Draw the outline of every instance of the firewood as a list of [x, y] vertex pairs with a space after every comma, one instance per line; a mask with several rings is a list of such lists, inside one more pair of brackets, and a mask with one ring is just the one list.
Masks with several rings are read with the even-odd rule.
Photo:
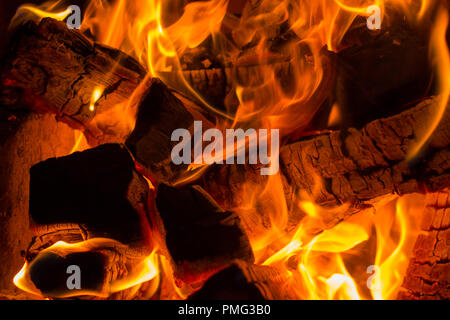
[[[439, 125], [432, 135], [422, 153], [412, 162], [405, 161], [407, 152], [411, 146], [415, 137], [422, 137], [424, 124], [435, 114], [436, 99], [428, 99], [416, 106], [397, 115], [383, 119], [375, 120], [359, 130], [353, 128], [337, 131], [325, 132], [316, 136], [306, 137], [297, 142], [283, 146], [280, 151], [280, 170], [289, 212], [290, 223], [293, 228], [305, 217], [305, 213], [299, 210], [296, 202], [300, 191], [306, 191], [316, 204], [325, 207], [334, 207], [344, 204], [350, 205], [347, 210], [334, 211], [321, 217], [323, 226], [317, 232], [333, 227], [339, 222], [362, 209], [376, 205], [382, 198], [395, 194], [399, 195], [419, 192], [423, 193], [437, 191], [450, 186], [450, 178], [448, 171], [450, 165], [449, 156], [450, 130], [449, 123], [450, 112], [446, 112]], [[268, 178], [259, 175], [259, 171], [249, 166], [215, 166], [202, 178], [202, 185], [212, 196], [215, 200], [227, 210], [236, 210], [245, 203], [247, 195], [244, 191], [266, 184]], [[253, 228], [251, 223], [246, 223], [246, 231], [251, 235]]]
[[413, 251], [413, 256], [409, 264], [402, 286], [403, 290], [399, 294], [398, 299], [428, 300], [431, 299], [450, 299], [450, 264], [449, 260], [450, 254], [450, 197], [450, 189], [446, 189], [437, 193], [427, 194], [427, 204], [424, 210], [422, 224], [422, 229], [424, 233], [419, 235]]
[[171, 135], [177, 129], [182, 128], [189, 129], [192, 133], [194, 120], [201, 120], [207, 126], [213, 125], [206, 119], [201, 110], [192, 103], [190, 104], [184, 103], [165, 85], [161, 80], [154, 78], [151, 82], [138, 108], [136, 124], [134, 129], [126, 141], [126, 145], [130, 150], [143, 170], [144, 174], [150, 178], [171, 183], [177, 180], [181, 174], [186, 172], [188, 165], [175, 165], [172, 163], [171, 154], [172, 149], [178, 142], [171, 141]]
[[27, 247], [33, 235], [29, 228], [28, 204], [29, 200], [29, 170], [32, 165], [51, 157], [63, 156], [69, 154], [76, 142], [75, 131], [65, 124], [56, 121], [53, 115], [40, 115], [27, 112], [11, 112], [2, 107], [0, 111], [0, 228], [0, 245], [2, 249], [0, 253], [0, 288], [7, 290], [12, 290], [14, 286], [11, 280], [23, 264], [23, 258], [21, 254]]
[[255, 300], [292, 299], [288, 290], [283, 290], [287, 276], [275, 268], [267, 266], [261, 266], [242, 261], [235, 261], [233, 264], [208, 279], [200, 290], [189, 296], [189, 300]]
[[149, 195], [149, 187], [145, 179], [136, 172], [133, 159], [128, 151], [124, 146], [117, 144], [106, 144], [93, 149], [75, 153], [66, 157], [49, 159], [33, 166], [30, 171], [30, 216], [33, 222], [38, 225], [64, 224], [68, 223], [81, 225], [87, 234], [87, 238], [100, 237], [105, 237], [117, 240], [125, 244], [148, 247], [148, 236], [147, 203]]
[[[121, 298], [132, 299], [137, 291], [123, 287], [118, 282], [130, 280], [132, 284], [135, 273], [146, 256], [145, 252], [134, 251], [128, 246], [109, 239], [95, 239], [87, 243], [82, 243], [80, 247], [53, 246], [42, 251], [34, 258], [28, 262], [20, 283], [33, 293], [40, 294], [45, 297], [59, 298], [78, 297], [84, 299], [101, 298], [106, 299]], [[68, 287], [68, 278], [77, 271], [80, 280], [76, 287]], [[78, 271], [70, 270], [69, 266], [75, 266]], [[73, 285], [74, 281], [69, 283]]]
[[198, 186], [183, 187], [178, 189], [164, 184], [160, 184], [157, 191], [156, 204], [157, 214], [155, 218], [161, 237], [165, 241], [166, 253], [170, 258], [174, 269], [175, 277], [187, 283], [195, 283], [206, 279], [214, 273], [230, 264], [233, 260], [238, 259], [253, 262], [254, 256], [248, 239], [240, 224], [240, 219], [235, 213], [222, 210], [212, 198], [202, 189]]
[[[33, 22], [29, 22], [18, 29], [14, 35], [2, 69], [0, 81], [0, 102], [12, 108], [22, 108], [26, 106], [34, 110], [49, 111], [75, 128], [85, 129], [92, 135], [97, 136], [101, 134], [100, 129], [91, 125], [93, 118], [98, 114], [102, 114], [117, 104], [127, 101], [145, 76], [146, 72], [134, 59], [118, 50], [95, 43], [87, 38], [79, 30], [69, 30], [64, 22], [59, 22], [49, 18], [45, 18], [37, 25]], [[96, 88], [101, 88], [101, 94], [96, 101], [92, 100]], [[90, 108], [95, 101], [94, 110]]]

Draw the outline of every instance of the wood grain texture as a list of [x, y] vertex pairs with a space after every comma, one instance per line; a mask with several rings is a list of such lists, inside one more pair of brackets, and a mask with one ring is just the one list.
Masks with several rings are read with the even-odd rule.
[[[345, 204], [349, 207], [344, 210], [333, 210], [321, 217], [323, 227], [318, 232], [334, 226], [341, 221], [362, 209], [374, 206], [386, 197], [418, 192], [422, 193], [442, 190], [450, 185], [450, 152], [449, 147], [450, 139], [449, 112], [447, 112], [425, 147], [415, 160], [410, 162], [405, 161], [407, 153], [416, 137], [421, 137], [431, 118], [435, 115], [436, 99], [428, 99], [416, 106], [397, 115], [371, 122], [359, 130], [353, 128], [325, 133], [305, 138], [300, 141], [283, 146], [280, 151], [280, 163], [281, 179], [288, 208], [290, 224], [295, 227], [305, 215], [298, 207], [299, 193], [305, 191], [319, 205], [325, 208], [331, 208]], [[260, 175], [259, 169], [243, 164], [242, 166], [214, 166], [207, 172], [202, 181], [205, 189], [225, 208], [232, 210], [240, 207], [248, 201], [248, 190], [259, 190], [269, 182], [268, 178]], [[252, 223], [248, 223], [248, 232], [252, 233]]]
[[419, 235], [413, 250], [413, 256], [410, 262], [398, 298], [403, 299], [423, 300], [450, 299], [450, 191], [448, 188], [436, 193], [431, 193], [427, 195], [427, 204], [423, 213], [422, 227], [423, 233]]

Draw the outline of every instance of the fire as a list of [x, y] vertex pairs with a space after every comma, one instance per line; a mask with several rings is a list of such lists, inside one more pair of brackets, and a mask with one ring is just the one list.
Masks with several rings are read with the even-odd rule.
[[449, 76], [450, 68], [450, 58], [449, 49], [447, 43], [447, 30], [449, 23], [449, 13], [442, 9], [438, 14], [433, 30], [430, 42], [430, 52], [439, 80], [439, 102], [436, 108], [436, 113], [434, 117], [428, 121], [428, 126], [426, 126], [426, 130], [409, 150], [408, 159], [412, 159], [419, 153], [439, 124], [446, 110], [450, 97], [450, 80]]
[[48, 1], [44, 3], [38, 7], [31, 5], [26, 4], [19, 7], [16, 13], [11, 22], [11, 26], [15, 26], [27, 20], [31, 20], [40, 19], [44, 17], [49, 17], [59, 21], [63, 21], [68, 17], [72, 10], [68, 8], [60, 11], [57, 9], [60, 9], [62, 4], [61, 0], [56, 1]]
[[103, 90], [102, 88], [96, 88], [93, 93], [92, 95], [91, 102], [89, 109], [91, 112], [95, 111], [95, 104], [100, 98], [102, 94]]
[[[375, 212], [368, 211], [360, 213], [335, 227], [324, 231], [310, 240], [304, 232], [306, 225], [301, 225], [289, 243], [261, 264], [284, 268], [289, 275], [287, 290], [293, 290], [300, 299], [395, 299], [406, 269], [413, 242], [419, 231], [420, 215], [424, 207], [424, 198], [415, 195], [397, 198]], [[309, 204], [305, 209], [314, 211], [321, 209]], [[316, 218], [317, 212], [310, 215]]]
[[[239, 18], [230, 22], [227, 18], [228, 0], [199, 1], [187, 4], [183, 10], [168, 10], [177, 7], [177, 0], [110, 1], [92, 0], [86, 9], [81, 28], [83, 32], [90, 31], [96, 41], [117, 48], [134, 57], [147, 68], [148, 76], [160, 77], [164, 81], [168, 73], [177, 77], [180, 84], [206, 107], [217, 114], [217, 128], [222, 129], [246, 124], [250, 127], [263, 127], [269, 129], [280, 129], [283, 137], [305, 129], [327, 97], [333, 82], [333, 66], [326, 51], [337, 52], [344, 47], [343, 39], [358, 16], [368, 17], [368, 7], [375, 5], [380, 8], [382, 22], [389, 18], [389, 8], [400, 8], [406, 17], [418, 24], [435, 8], [439, 9], [430, 41], [430, 52], [439, 80], [439, 104], [434, 118], [430, 119], [426, 129], [409, 151], [408, 159], [413, 159], [418, 154], [440, 122], [450, 95], [450, 60], [446, 37], [449, 16], [436, 0], [265, 0], [247, 3]], [[295, 227], [289, 226], [289, 212], [281, 175], [267, 177], [265, 185], [244, 184], [242, 198], [247, 200], [235, 209], [247, 224], [254, 224], [250, 241], [258, 264], [273, 266], [282, 270], [289, 277], [285, 287], [300, 299], [394, 299], [398, 291], [418, 229], [418, 223], [423, 207], [423, 199], [416, 195], [394, 199], [382, 207], [363, 211], [326, 230], [324, 223], [325, 217], [333, 212], [345, 212], [351, 205], [346, 203], [334, 208], [322, 208], [315, 203], [316, 193], [299, 192], [296, 205], [306, 217]], [[181, 58], [186, 51], [202, 44], [208, 37], [212, 37], [213, 49], [231, 64], [231, 83], [238, 106], [226, 102], [225, 110], [209, 104], [201, 94], [192, 89], [184, 77]], [[103, 296], [151, 281], [157, 286], [156, 279], [161, 275], [156, 251], [135, 266], [135, 271], [125, 279], [111, 283], [106, 292], [90, 292], [98, 296]], [[100, 114], [95, 120], [101, 126], [127, 115], [126, 132], [133, 128], [133, 114], [129, 104], [116, 106], [107, 114]], [[65, 20], [68, 11], [54, 12], [59, 5], [57, 1], [52, 5], [46, 4], [40, 7], [22, 6], [17, 13], [27, 11], [40, 18], [45, 16]], [[29, 282], [27, 275], [30, 265], [26, 264], [13, 280], [16, 285], [27, 292], [41, 295]], [[275, 52], [271, 50], [280, 25], [290, 31], [292, 38]], [[87, 250], [92, 241], [73, 245], [58, 243], [42, 252], [54, 250]], [[329, 120], [331, 126], [346, 117], [335, 104]], [[103, 88], [95, 88], [91, 99], [90, 110], [95, 112], [95, 104], [102, 96]], [[248, 80], [240, 68], [255, 65], [261, 65]], [[267, 218], [269, 226], [259, 220], [255, 223], [256, 212]], [[170, 278], [170, 267], [166, 260], [163, 264], [164, 275]], [[187, 296], [174, 285], [174, 296], [183, 298]]]
[[[79, 290], [74, 290], [68, 289], [52, 295], [52, 297], [64, 298], [77, 296], [88, 295], [103, 297], [107, 297], [116, 292], [132, 288], [138, 290], [141, 283], [153, 281], [155, 285], [151, 286], [149, 295], [152, 296], [156, 290], [159, 279], [158, 256], [155, 249], [150, 255], [138, 263], [133, 263], [130, 270], [124, 276], [117, 279], [113, 279], [104, 286], [95, 291], [83, 289]], [[119, 248], [125, 246], [118, 242], [110, 239], [95, 238], [79, 243], [68, 243], [60, 241], [41, 251], [35, 259], [30, 263], [26, 262], [23, 267], [14, 278], [13, 282], [19, 288], [31, 294], [39, 296], [46, 296], [36, 286], [32, 278], [30, 271], [36, 263], [45, 259], [47, 254], [53, 254], [65, 259], [69, 254], [97, 251], [107, 254], [111, 248]]]

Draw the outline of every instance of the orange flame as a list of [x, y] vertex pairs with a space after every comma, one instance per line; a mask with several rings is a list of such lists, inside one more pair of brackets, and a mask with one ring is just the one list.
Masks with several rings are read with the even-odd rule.
[[425, 132], [422, 132], [415, 143], [408, 152], [407, 159], [410, 160], [416, 156], [424, 146], [440, 123], [449, 103], [450, 93], [450, 79], [449, 75], [450, 71], [450, 56], [447, 41], [447, 30], [449, 23], [449, 14], [445, 9], [439, 11], [436, 20], [433, 30], [430, 42], [430, 50], [432, 58], [438, 77], [439, 102], [436, 106], [434, 116], [426, 127]]
[[[248, 2], [240, 17], [229, 17], [227, 12], [228, 0], [201, 1], [189, 3], [182, 12], [171, 12], [167, 9], [175, 0], [112, 1], [92, 0], [87, 8], [82, 25], [82, 31], [89, 30], [97, 42], [118, 48], [134, 57], [147, 68], [149, 76], [159, 76], [164, 80], [168, 72], [177, 75], [180, 84], [189, 90], [196, 99], [218, 114], [217, 128], [237, 127], [244, 122], [247, 126], [280, 129], [284, 136], [307, 126], [328, 95], [332, 79], [332, 66], [326, 50], [338, 52], [343, 46], [342, 41], [357, 16], [368, 17], [367, 8], [375, 4], [381, 8], [382, 19], [388, 18], [388, 7], [400, 7], [406, 16], [418, 24], [431, 12], [438, 0], [265, 0]], [[280, 175], [269, 176], [263, 186], [247, 181], [243, 186], [242, 198], [246, 200], [235, 208], [246, 225], [252, 225], [252, 232], [249, 236], [257, 263], [281, 268], [288, 276], [286, 288], [302, 299], [392, 299], [396, 296], [417, 231], [417, 222], [423, 205], [419, 196], [397, 198], [374, 212], [368, 209], [327, 230], [324, 221], [327, 216], [346, 211], [350, 205], [346, 204], [333, 208], [322, 208], [315, 203], [318, 188], [308, 193], [303, 191], [296, 195], [296, 205], [306, 215], [297, 226], [290, 227], [288, 202], [284, 193], [284, 182]], [[225, 111], [208, 104], [200, 94], [190, 87], [182, 72], [181, 57], [188, 49], [196, 48], [210, 36], [216, 50], [234, 66], [227, 70], [239, 107], [227, 102]], [[412, 159], [420, 151], [439, 123], [448, 103], [450, 92], [450, 61], [446, 35], [448, 24], [448, 13], [440, 7], [430, 41], [431, 54], [439, 77], [439, 104], [434, 117], [408, 153], [408, 159]], [[140, 263], [134, 277], [111, 285], [111, 292], [154, 279], [159, 273], [153, 254]], [[130, 103], [113, 107], [109, 112], [95, 118], [101, 127], [102, 121], [127, 115], [127, 130], [132, 130], [134, 113], [130, 112]], [[39, 17], [52, 16], [62, 20], [66, 11], [53, 13], [57, 3], [37, 8], [26, 6], [21, 8]], [[276, 55], [271, 49], [276, 32], [281, 26], [290, 32], [293, 40], [286, 42]], [[27, 267], [27, 263], [13, 280], [18, 287], [27, 291], [36, 292], [24, 283]], [[344, 116], [336, 106], [328, 121], [332, 126]], [[96, 88], [92, 96], [91, 111], [95, 111], [95, 103], [101, 96], [102, 88]], [[186, 298], [185, 293], [175, 287], [173, 297]], [[259, 65], [248, 78], [246, 67]], [[167, 262], [161, 264], [170, 278], [170, 267]], [[316, 181], [317, 188], [323, 181]]]
[[[126, 276], [112, 281], [106, 284], [107, 286], [102, 291], [78, 290], [69, 291], [58, 296], [59, 298], [63, 298], [86, 295], [90, 295], [107, 298], [113, 293], [135, 287], [147, 281], [156, 280], [155, 283], [158, 282], [159, 275], [156, 251], [154, 250], [148, 257], [143, 259], [140, 263], [133, 265], [131, 270], [129, 270]], [[107, 247], [124, 247], [122, 244], [114, 240], [108, 239], [97, 238], [77, 243], [68, 243], [60, 241], [41, 251], [35, 259], [30, 264], [25, 263], [23, 267], [16, 275], [13, 280], [14, 284], [19, 288], [24, 291], [34, 295], [43, 296], [39, 289], [36, 287], [30, 277], [29, 271], [35, 261], [39, 260], [39, 257], [46, 253], [51, 252], [55, 253], [63, 257], [69, 254], [97, 250]], [[154, 293], [158, 287], [153, 286], [152, 291]]]

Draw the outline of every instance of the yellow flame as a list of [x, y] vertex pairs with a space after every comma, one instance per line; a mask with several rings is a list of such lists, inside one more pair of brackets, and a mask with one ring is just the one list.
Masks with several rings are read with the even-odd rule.
[[[143, 259], [140, 263], [132, 266], [128, 274], [123, 277], [106, 284], [106, 288], [103, 288], [103, 291], [82, 290], [73, 290], [73, 292], [62, 294], [57, 297], [61, 298], [65, 298], [84, 295], [91, 295], [105, 298], [116, 292], [122, 291], [131, 288], [138, 289], [140, 284], [153, 280], [159, 282], [159, 275], [156, 249], [148, 257]], [[67, 243], [63, 241], [59, 241], [47, 248], [41, 251], [33, 261], [39, 258], [43, 253], [52, 252], [64, 257], [69, 254], [77, 252], [85, 252], [97, 250], [101, 250], [106, 247], [115, 247], [120, 246], [125, 247], [120, 243], [111, 239], [96, 238], [77, 243]], [[15, 275], [13, 282], [17, 287], [26, 292], [36, 295], [42, 296], [40, 290], [36, 288], [30, 278], [29, 271], [30, 265], [26, 262], [22, 269]], [[158, 286], [154, 285], [151, 289], [153, 295]]]
[[413, 159], [420, 151], [424, 146], [440, 123], [449, 103], [450, 91], [450, 79], [449, 75], [450, 71], [450, 58], [449, 49], [447, 43], [447, 29], [449, 21], [448, 11], [444, 10], [439, 10], [433, 30], [430, 42], [431, 53], [438, 78], [439, 95], [433, 118], [427, 125], [426, 132], [422, 133], [418, 141], [417, 140], [407, 153], [407, 160]]
[[27, 11], [32, 13], [41, 18], [47, 17], [52, 18], [59, 21], [63, 21], [72, 12], [71, 9], [67, 8], [67, 9], [61, 12], [58, 12], [54, 13], [44, 10], [42, 10], [38, 8], [31, 5], [24, 5], [19, 8], [19, 9], [17, 13], [20, 14], [22, 10], [23, 11]]

